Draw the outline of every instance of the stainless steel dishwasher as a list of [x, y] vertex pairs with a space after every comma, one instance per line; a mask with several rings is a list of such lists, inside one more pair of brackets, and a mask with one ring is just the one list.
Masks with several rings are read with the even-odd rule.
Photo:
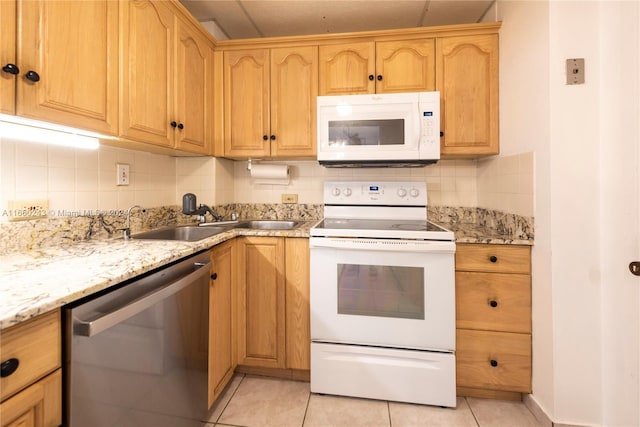
[[210, 273], [210, 251], [205, 251], [123, 283], [114, 289], [69, 305], [64, 309], [65, 331], [65, 426], [73, 427], [126, 426], [199, 426], [208, 417], [207, 396], [208, 329], [208, 288]]

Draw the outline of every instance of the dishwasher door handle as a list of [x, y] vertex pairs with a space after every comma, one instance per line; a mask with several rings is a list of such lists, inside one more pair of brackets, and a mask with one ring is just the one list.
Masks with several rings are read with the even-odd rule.
[[194, 267], [199, 267], [194, 271], [152, 293], [131, 302], [110, 312], [99, 318], [89, 321], [76, 320], [73, 327], [74, 335], [91, 337], [151, 307], [161, 301], [185, 288], [196, 281], [204, 277], [208, 277], [210, 273], [210, 262], [204, 263], [194, 263]]

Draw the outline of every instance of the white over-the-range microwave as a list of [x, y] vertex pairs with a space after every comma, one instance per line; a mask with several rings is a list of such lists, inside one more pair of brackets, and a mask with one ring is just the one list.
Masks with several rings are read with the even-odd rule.
[[356, 95], [317, 96], [317, 126], [318, 160], [321, 165], [329, 167], [417, 167], [436, 162], [440, 157], [440, 92], [424, 92]]

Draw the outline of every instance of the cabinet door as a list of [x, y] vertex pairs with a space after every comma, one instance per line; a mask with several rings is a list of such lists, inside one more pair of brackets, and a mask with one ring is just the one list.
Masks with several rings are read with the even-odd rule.
[[441, 155], [464, 156], [468, 157], [498, 154], [499, 150], [498, 133], [498, 35], [477, 35], [473, 36], [449, 37], [437, 39], [437, 88], [441, 94], [441, 129], [444, 133], [441, 143]]
[[310, 370], [310, 295], [309, 240], [304, 238], [287, 238], [285, 242], [286, 268], [286, 349], [287, 368], [291, 369]]
[[177, 104], [175, 109], [176, 115], [170, 120], [178, 122], [178, 126], [176, 130], [176, 148], [203, 154], [209, 154], [211, 138], [208, 122], [213, 119], [211, 109], [213, 96], [212, 89], [213, 67], [213, 53], [204, 37], [190, 24], [178, 19], [176, 32], [177, 38], [176, 85], [175, 97]]
[[[16, 5], [15, 0], [0, 1], [0, 26], [2, 29], [2, 36], [0, 39], [0, 67], [4, 67], [10, 64], [17, 66], [15, 47], [16, 45]], [[8, 72], [0, 71], [0, 113], [11, 114], [15, 114], [15, 89], [17, 76]]]
[[224, 127], [225, 139], [225, 155], [232, 157], [270, 156], [269, 109], [269, 51], [265, 49], [254, 49], [256, 50], [224, 51], [224, 99], [225, 123]]
[[231, 378], [235, 367], [234, 360], [234, 353], [233, 304], [235, 300], [233, 293], [234, 289], [234, 262], [235, 258], [234, 241], [230, 241], [214, 248], [212, 255], [212, 270], [209, 297], [209, 352], [208, 373], [209, 377], [208, 396], [208, 403], [210, 407], [223, 390], [227, 383]]
[[404, 92], [435, 91], [435, 39], [423, 39], [421, 40], [376, 42], [376, 93]]
[[319, 51], [319, 95], [356, 94], [375, 93], [375, 44], [371, 42], [362, 42], [360, 43], [341, 44], [320, 46]]
[[293, 48], [277, 48], [271, 50], [271, 134], [275, 139], [271, 141], [271, 157], [277, 157], [305, 156], [316, 157], [316, 104], [318, 81], [318, 48], [314, 46]]
[[[111, 1], [59, 1], [36, 0], [18, 2], [18, 19], [20, 27], [20, 36], [18, 40], [18, 59], [20, 70], [17, 98], [17, 113], [20, 115], [114, 135], [117, 131], [118, 67], [118, 3]], [[29, 71], [37, 73], [40, 81], [34, 82], [26, 78]]]
[[276, 237], [243, 237], [237, 241], [239, 271], [238, 278], [238, 363], [244, 365], [274, 368], [285, 368], [285, 294], [284, 271], [284, 239]]
[[59, 426], [62, 421], [62, 390], [61, 369], [58, 370], [5, 401], [0, 404], [0, 413], [2, 416], [0, 419], [0, 427], [23, 427], [27, 426], [38, 427], [52, 427]]
[[165, 2], [143, 0], [121, 1], [121, 24], [120, 29], [123, 48], [121, 69], [122, 87], [120, 101], [121, 123], [120, 134], [124, 137], [165, 147], [173, 147], [173, 129], [170, 125], [173, 109], [173, 103], [171, 86], [173, 79], [174, 15]]

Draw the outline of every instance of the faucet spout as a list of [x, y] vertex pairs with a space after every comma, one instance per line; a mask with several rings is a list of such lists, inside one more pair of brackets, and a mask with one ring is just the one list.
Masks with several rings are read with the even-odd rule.
[[126, 224], [125, 228], [123, 229], [124, 239], [128, 241], [131, 237], [131, 227], [130, 223], [131, 215], [131, 211], [136, 208], [140, 209], [143, 214], [147, 211], [142, 206], [138, 205], [134, 205], [127, 209]]
[[207, 212], [210, 213], [213, 218], [217, 221], [222, 221], [223, 217], [217, 213], [211, 208], [208, 206], [204, 204], [200, 204], [199, 208], [197, 209], [195, 213], [203, 218]]

